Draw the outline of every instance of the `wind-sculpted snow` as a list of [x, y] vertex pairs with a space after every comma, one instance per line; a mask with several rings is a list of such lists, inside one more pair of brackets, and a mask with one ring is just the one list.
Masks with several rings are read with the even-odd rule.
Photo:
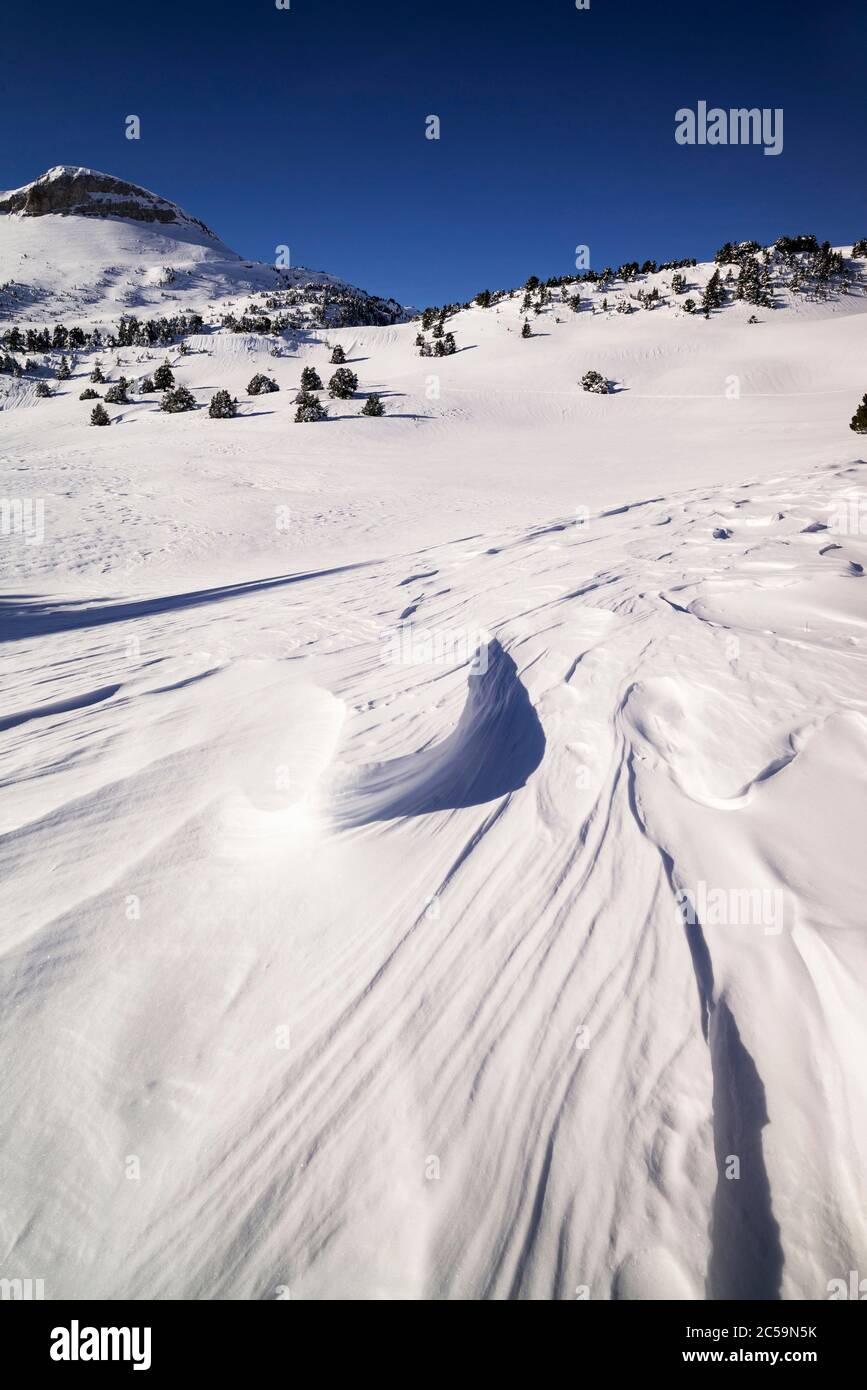
[[235, 584], [160, 582], [125, 598], [90, 575], [65, 595], [20, 585], [4, 599], [5, 692], [0, 739], [3, 1136], [0, 1169], [3, 1276], [45, 1273], [52, 1297], [573, 1298], [824, 1298], [828, 1279], [857, 1268], [865, 1250], [864, 944], [867, 603], [864, 538], [833, 526], [841, 494], [863, 485], [864, 464], [848, 461], [720, 487], [669, 488], [661, 478], [616, 505], [476, 529], [413, 551], [381, 543], [357, 564], [290, 565]]
[[334, 816], [339, 824], [360, 824], [491, 803], [524, 786], [543, 758], [545, 745], [543, 730], [517, 674], [515, 664], [496, 640], [482, 645], [472, 660], [466, 704], [454, 733], [436, 745], [394, 760], [350, 771], [334, 791]]

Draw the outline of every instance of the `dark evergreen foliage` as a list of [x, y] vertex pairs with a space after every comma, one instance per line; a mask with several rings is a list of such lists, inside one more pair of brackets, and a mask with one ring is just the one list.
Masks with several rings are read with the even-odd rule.
[[237, 414], [237, 399], [233, 398], [227, 390], [219, 390], [211, 399], [208, 413], [210, 418], [217, 419], [234, 418]]
[[188, 388], [182, 385], [174, 389], [167, 390], [160, 401], [160, 410], [169, 413], [182, 413], [195, 408], [195, 400]]
[[275, 392], [279, 390], [278, 384], [270, 377], [262, 373], [256, 373], [247, 386], [247, 395], [254, 396]]
[[349, 399], [358, 386], [358, 376], [348, 367], [340, 367], [330, 378], [328, 390], [330, 396], [341, 399]]
[[314, 367], [308, 366], [302, 370], [301, 377], [301, 386], [303, 390], [311, 392], [323, 389], [323, 383], [317, 371]]
[[850, 429], [855, 432], [862, 435], [867, 434], [867, 393], [865, 393], [850, 422]]
[[603, 375], [597, 371], [593, 370], [588, 370], [581, 379], [581, 385], [584, 390], [592, 393], [605, 394], [609, 394], [609, 386], [607, 381]]
[[153, 379], [156, 389], [161, 390], [167, 390], [173, 388], [175, 380], [174, 374], [168, 362], [164, 362], [157, 369], [154, 374]]

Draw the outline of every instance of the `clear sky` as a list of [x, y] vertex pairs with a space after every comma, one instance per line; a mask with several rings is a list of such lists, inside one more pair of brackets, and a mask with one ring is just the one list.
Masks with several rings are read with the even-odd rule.
[[[5, 8], [0, 53], [0, 187], [17, 187], [54, 164], [81, 164], [126, 177], [178, 202], [244, 255], [273, 261], [277, 245], [289, 244], [293, 263], [330, 271], [368, 289], [420, 305], [467, 298], [477, 291], [573, 270], [576, 244], [588, 244], [593, 267], [633, 259], [708, 256], [725, 240], [813, 232], [838, 244], [867, 235], [867, 8], [863, 0], [765, 0], [757, 5], [591, 0], [587, 12], [566, 0], [296, 0], [284, 11], [271, 0], [148, 0], [142, 4], [95, 0], [79, 5], [51, 1]], [[710, 106], [784, 109], [784, 149], [776, 158], [755, 147], [680, 146], [674, 140], [675, 111], [703, 100]], [[125, 139], [125, 116], [141, 117], [141, 140]], [[425, 139], [425, 117], [440, 116], [441, 139]]]

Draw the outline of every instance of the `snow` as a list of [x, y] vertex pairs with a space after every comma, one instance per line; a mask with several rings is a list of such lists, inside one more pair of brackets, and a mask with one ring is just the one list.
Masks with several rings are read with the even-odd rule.
[[[331, 374], [322, 337], [307, 331], [271, 357], [272, 338], [207, 331], [167, 355], [202, 407], [220, 387], [240, 397], [237, 420], [160, 413], [155, 396], [113, 408], [110, 429], [88, 428], [88, 353], [51, 400], [8, 384], [0, 424], [5, 496], [44, 499], [44, 543], [3, 537], [4, 699], [0, 717], [0, 1083], [6, 1123], [0, 1148], [0, 1274], [45, 1277], [47, 1297], [460, 1298], [815, 1298], [865, 1260], [864, 786], [867, 769], [867, 516], [863, 448], [846, 425], [864, 389], [865, 298], [858, 295], [766, 311], [734, 305], [706, 321], [667, 307], [628, 315], [546, 312], [522, 340], [520, 298], [450, 319], [460, 351], [442, 360], [418, 357], [415, 324], [327, 331], [359, 376], [359, 394], [319, 426], [295, 426], [293, 399], [304, 364]], [[24, 251], [49, 299], [39, 321], [117, 319], [117, 284], [167, 263], [190, 274], [167, 302], [219, 314], [233, 295], [245, 306], [238, 258], [171, 226], [49, 217], [0, 219], [0, 279], [17, 278]], [[166, 353], [125, 348], [122, 371], [141, 379]], [[575, 384], [592, 367], [618, 385], [611, 396], [586, 395]], [[279, 393], [247, 398], [255, 371], [273, 373]], [[382, 393], [386, 417], [361, 418], [363, 392]], [[707, 908], [704, 921], [683, 920], [684, 891]]]

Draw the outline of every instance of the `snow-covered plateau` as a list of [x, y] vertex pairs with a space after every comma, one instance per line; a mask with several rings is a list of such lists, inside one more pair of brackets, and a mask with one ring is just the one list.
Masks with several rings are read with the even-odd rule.
[[[713, 263], [641, 277], [518, 291], [448, 311], [455, 352], [422, 357], [418, 316], [329, 275], [246, 262], [175, 205], [106, 176], [64, 167], [0, 200], [0, 347], [28, 369], [0, 374], [2, 704], [0, 717], [0, 1277], [45, 1279], [46, 1298], [825, 1299], [830, 1280], [867, 1272], [867, 1044], [864, 833], [867, 804], [867, 442], [848, 423], [867, 386], [865, 262], [841, 247], [847, 274], [816, 293], [769, 261], [770, 308], [735, 299], [736, 264], [721, 308], [700, 312]], [[189, 333], [118, 343], [118, 322], [194, 315]], [[297, 423], [295, 397], [304, 367], [319, 373], [327, 419]], [[149, 379], [166, 362], [197, 408], [167, 412]], [[327, 395], [335, 347], [359, 382], [348, 398]], [[13, 345], [58, 323], [79, 333], [33, 351]], [[222, 389], [239, 402], [235, 418], [210, 418], [208, 403]], [[104, 401], [110, 426], [91, 427], [90, 389]], [[599, 394], [580, 389], [592, 369], [611, 387]], [[361, 415], [370, 392], [381, 396], [383, 417]], [[280, 389], [248, 394], [257, 373]], [[127, 401], [103, 400], [122, 375]], [[257, 313], [289, 319], [258, 332]]]

